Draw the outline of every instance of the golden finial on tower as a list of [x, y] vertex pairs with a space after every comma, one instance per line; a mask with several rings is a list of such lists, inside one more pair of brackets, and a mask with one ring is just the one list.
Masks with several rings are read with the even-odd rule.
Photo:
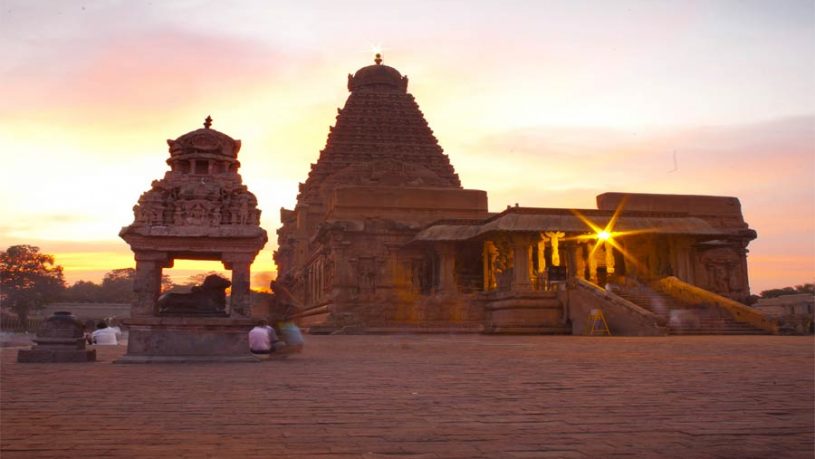
[[374, 62], [375, 60], [376, 65], [380, 65], [382, 62], [383, 61], [381, 53], [377, 53], [376, 52]]
[[205, 120], [204, 125], [204, 126], [207, 130], [208, 129], [211, 127], [212, 121], [211, 115], [210, 117], [209, 114]]

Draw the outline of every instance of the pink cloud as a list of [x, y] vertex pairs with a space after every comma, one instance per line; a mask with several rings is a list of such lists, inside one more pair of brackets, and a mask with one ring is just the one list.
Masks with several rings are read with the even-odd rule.
[[[77, 51], [50, 66], [40, 60], [52, 57], [50, 52], [37, 56], [6, 74], [8, 80], [2, 92], [6, 100], [5, 109], [0, 109], [0, 115], [13, 113], [18, 114], [43, 110], [68, 110], [79, 112], [101, 108], [109, 116], [117, 116], [132, 111], [157, 111], [177, 108], [194, 103], [217, 99], [228, 93], [240, 94], [260, 86], [273, 84], [285, 68], [281, 63], [290, 57], [260, 41], [223, 36], [190, 33], [176, 30], [163, 30], [148, 34], [116, 36], [105, 42], [97, 42], [84, 51]], [[38, 65], [40, 70], [35, 73], [25, 70]]]

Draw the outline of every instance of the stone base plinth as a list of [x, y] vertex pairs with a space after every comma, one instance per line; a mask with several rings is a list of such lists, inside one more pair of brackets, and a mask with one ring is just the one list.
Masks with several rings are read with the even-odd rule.
[[298, 325], [310, 334], [394, 334], [433, 333], [443, 334], [456, 333], [479, 333], [483, 332], [484, 306], [480, 298], [472, 294], [437, 293], [408, 300], [401, 299], [393, 292], [372, 299], [335, 301], [300, 311], [296, 318]]
[[21, 363], [52, 363], [75, 362], [92, 362], [96, 361], [96, 350], [71, 348], [67, 349], [63, 349], [45, 348], [41, 346], [36, 346], [31, 349], [23, 350], [18, 351], [17, 361]]
[[501, 292], [490, 295], [486, 303], [486, 314], [485, 333], [502, 334], [571, 334], [571, 328], [564, 323], [563, 308], [555, 292], [528, 291], [524, 292]]
[[256, 322], [250, 319], [185, 317], [149, 317], [131, 319], [123, 322], [129, 327], [128, 348], [126, 354], [115, 363], [187, 363], [210, 362], [258, 362], [259, 360], [250, 353], [248, 343], [248, 333]]

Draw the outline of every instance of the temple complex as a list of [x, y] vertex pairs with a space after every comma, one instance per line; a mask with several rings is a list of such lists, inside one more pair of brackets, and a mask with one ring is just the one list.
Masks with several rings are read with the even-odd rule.
[[402, 330], [475, 331], [495, 333], [581, 333], [590, 311], [602, 308], [611, 328], [622, 334], [645, 335], [673, 333], [774, 332], [774, 324], [742, 303], [750, 296], [746, 260], [747, 246], [757, 235], [744, 221], [737, 197], [608, 193], [597, 196], [597, 209], [571, 209], [514, 207], [497, 214], [488, 211], [485, 191], [464, 189], [408, 88], [408, 78], [376, 57], [375, 63], [348, 76], [349, 96], [328, 135], [326, 145], [300, 189], [294, 209], [282, 209], [275, 259], [278, 267], [277, 287], [284, 287], [300, 308], [299, 321], [312, 332], [381, 332]]
[[[197, 360], [215, 357], [219, 360], [238, 360], [249, 358], [245, 334], [252, 324], [250, 305], [250, 265], [267, 241], [267, 234], [259, 225], [260, 213], [255, 196], [242, 184], [237, 157], [241, 147], [241, 142], [211, 128], [212, 119], [208, 116], [203, 127], [168, 141], [170, 157], [167, 161], [170, 168], [161, 180], [153, 181], [151, 188], [142, 194], [134, 208], [134, 222], [121, 230], [120, 235], [132, 248], [136, 261], [136, 277], [134, 283], [137, 299], [131, 310], [131, 317], [126, 323], [130, 328], [127, 354], [122, 360], [126, 362]], [[221, 261], [226, 269], [231, 271], [231, 281], [212, 275], [189, 296], [171, 294], [160, 297], [162, 269], [172, 267], [175, 259], [188, 259]], [[224, 292], [231, 284], [231, 293], [228, 302]]]

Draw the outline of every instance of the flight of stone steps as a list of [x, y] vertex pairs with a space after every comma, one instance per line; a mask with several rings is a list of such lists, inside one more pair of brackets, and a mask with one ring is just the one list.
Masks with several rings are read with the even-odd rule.
[[768, 332], [734, 320], [728, 313], [710, 305], [702, 304], [688, 304], [654, 290], [644, 285], [632, 286], [627, 287], [615, 285], [614, 293], [627, 300], [643, 308], [652, 312], [663, 319], [670, 335], [731, 335], [768, 334]]

